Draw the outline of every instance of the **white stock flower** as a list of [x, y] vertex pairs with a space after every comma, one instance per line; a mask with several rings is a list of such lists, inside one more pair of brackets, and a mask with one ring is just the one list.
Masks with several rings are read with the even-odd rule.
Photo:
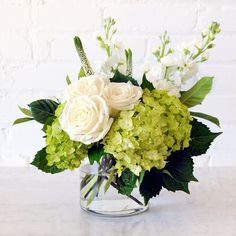
[[165, 90], [167, 91], [169, 96], [173, 96], [180, 97], [180, 93], [178, 88], [171, 82], [166, 80], [158, 80], [157, 82], [153, 84], [156, 89], [159, 90]]
[[198, 66], [197, 62], [194, 61], [190, 59], [188, 60], [183, 62], [182, 78], [183, 82], [184, 82], [189, 79], [195, 76], [198, 72]]
[[150, 66], [149, 62], [145, 61], [140, 67], [140, 71], [143, 73], [148, 73], [150, 70]]
[[102, 139], [103, 139], [110, 129], [113, 119], [109, 115], [109, 109], [105, 100], [101, 96], [95, 95], [90, 96], [79, 96], [71, 100], [67, 101], [64, 109], [59, 119], [61, 127], [69, 136], [71, 140], [81, 142], [87, 145], [92, 143], [97, 142]]
[[106, 59], [102, 64], [100, 68], [100, 72], [103, 74], [105, 74], [108, 78], [112, 78], [114, 74], [114, 70], [118, 69], [122, 74], [125, 74], [126, 72], [126, 67], [125, 50], [124, 46], [122, 42], [115, 40], [111, 40], [113, 41], [108, 40], [107, 42], [104, 42], [109, 45], [110, 49], [110, 54], [112, 54], [108, 57]]
[[118, 111], [123, 110], [128, 110], [133, 109], [136, 104], [138, 104], [139, 100], [142, 96], [143, 91], [140, 87], [132, 85], [132, 84], [133, 83], [130, 82], [126, 83], [111, 83], [106, 86], [104, 90], [103, 96], [106, 101], [111, 109], [111, 113], [114, 117], [116, 115]]
[[172, 54], [168, 54], [168, 55], [162, 58], [161, 57], [161, 62], [164, 66], [169, 67], [174, 66], [178, 66], [180, 64], [180, 60], [176, 55]]
[[66, 90], [65, 95], [66, 100], [69, 100], [74, 98], [78, 96], [87, 95], [101, 95], [103, 92], [103, 90], [108, 83], [109, 83], [109, 79], [104, 77], [105, 76], [97, 75], [89, 75], [91, 76], [81, 78], [77, 81], [69, 85], [68, 86]]
[[151, 67], [147, 73], [146, 71], [146, 76], [147, 80], [153, 83], [155, 83], [157, 80], [162, 79], [163, 79], [165, 72], [165, 66], [163, 64], [159, 63], [157, 64], [156, 65]]

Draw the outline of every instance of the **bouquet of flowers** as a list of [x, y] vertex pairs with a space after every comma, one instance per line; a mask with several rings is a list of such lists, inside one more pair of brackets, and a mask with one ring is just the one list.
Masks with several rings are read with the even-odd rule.
[[[156, 62], [153, 66], [145, 66], [138, 82], [133, 76], [132, 50], [124, 48], [123, 44], [116, 37], [115, 19], [109, 18], [104, 21], [104, 34], [97, 36], [98, 43], [107, 56], [101, 66], [95, 70], [91, 66], [79, 37], [74, 37], [74, 43], [82, 65], [78, 75], [78, 79], [72, 82], [67, 75], [66, 80], [67, 84], [63, 97], [57, 100], [43, 99], [31, 102], [27, 108], [19, 108], [27, 117], [17, 119], [14, 124], [34, 120], [42, 124], [45, 135], [46, 146], [37, 153], [31, 164], [43, 171], [52, 174], [61, 172], [68, 169], [73, 170], [80, 167], [82, 161], [88, 158], [91, 165], [98, 162], [98, 168], [101, 173], [110, 174], [111, 177], [93, 179], [93, 175], [86, 175], [81, 183], [81, 188], [86, 190], [84, 194], [87, 204], [91, 203], [98, 194], [103, 182], [106, 181], [105, 190], [113, 186], [119, 193], [132, 198], [132, 191], [137, 185], [145, 205], [153, 197], [159, 194], [162, 188], [175, 192], [179, 190], [189, 193], [188, 185], [190, 181], [197, 181], [193, 174], [193, 156], [198, 156], [206, 153], [211, 143], [220, 133], [212, 133], [206, 125], [200, 122], [198, 118], [205, 119], [219, 126], [219, 122], [217, 118], [203, 113], [190, 111], [193, 106], [200, 105], [212, 88], [213, 77], [207, 76], [196, 80], [199, 65], [208, 59], [208, 50], [214, 47], [215, 36], [221, 31], [218, 22], [213, 22], [206, 31], [202, 32], [199, 40], [179, 47], [175, 49], [170, 46], [170, 40], [166, 31], [160, 38], [160, 45], [155, 48], [153, 52]], [[186, 90], [186, 81], [189, 85], [194, 78], [196, 83], [190, 88]]]

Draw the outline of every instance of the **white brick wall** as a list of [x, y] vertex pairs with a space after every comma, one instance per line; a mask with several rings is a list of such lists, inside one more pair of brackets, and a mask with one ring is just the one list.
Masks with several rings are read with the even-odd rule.
[[[66, 73], [75, 78], [80, 66], [79, 61], [73, 46], [73, 35], [80, 35], [83, 41], [89, 57], [94, 63], [98, 63], [104, 56], [92, 36], [94, 31], [101, 30], [103, 17], [112, 16], [116, 18], [120, 36], [128, 47], [133, 48], [134, 61], [137, 66], [141, 65], [143, 61], [151, 59], [151, 50], [157, 41], [157, 36], [166, 28], [171, 35], [173, 43], [191, 40], [205, 27], [213, 20], [218, 20], [222, 27], [222, 32], [217, 41], [217, 46], [211, 55], [210, 61], [201, 67], [200, 75], [215, 75], [213, 92], [198, 110], [217, 116], [221, 119], [222, 129], [224, 133], [213, 145], [206, 156], [197, 158], [198, 165], [221, 166], [236, 165], [236, 158], [234, 154], [236, 150], [235, 140], [236, 128], [236, 18], [236, 0], [88, 0], [84, 1], [80, 0], [0, 0], [0, 166], [9, 165], [26, 165], [38, 149], [44, 145], [39, 124], [31, 123], [11, 127], [13, 120], [21, 115], [17, 108], [18, 104], [23, 106], [34, 99], [58, 95], [65, 84]], [[218, 131], [217, 127], [211, 126], [214, 130]]]

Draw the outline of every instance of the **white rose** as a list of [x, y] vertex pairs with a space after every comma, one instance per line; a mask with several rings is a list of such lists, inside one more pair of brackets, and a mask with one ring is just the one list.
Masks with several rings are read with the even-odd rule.
[[101, 95], [103, 92], [103, 90], [108, 83], [109, 83], [109, 79], [104, 77], [100, 75], [91, 75], [89, 76], [80, 78], [79, 80], [74, 83], [70, 84], [67, 88], [65, 93], [65, 97], [67, 101], [76, 97], [79, 96], [88, 95], [86, 96], [93, 95]]
[[166, 80], [160, 80], [155, 83], [154, 82], [154, 87], [158, 90], [165, 90], [167, 91], [169, 96], [173, 96], [180, 97], [180, 93], [178, 88], [171, 82]]
[[132, 85], [132, 84], [133, 83], [130, 82], [126, 83], [111, 83], [106, 86], [103, 93], [103, 96], [111, 109], [111, 114], [116, 116], [117, 112], [117, 111], [124, 110], [128, 110], [133, 109], [136, 104], [138, 104], [139, 100], [142, 96], [143, 91], [140, 87]]
[[68, 101], [67, 102], [64, 109], [62, 114], [59, 119], [62, 128], [69, 136], [71, 140], [78, 141], [88, 145], [89, 144], [96, 142], [104, 138], [110, 129], [113, 119], [109, 117], [109, 109], [105, 100], [101, 97], [97, 95], [90, 96], [80, 96]]

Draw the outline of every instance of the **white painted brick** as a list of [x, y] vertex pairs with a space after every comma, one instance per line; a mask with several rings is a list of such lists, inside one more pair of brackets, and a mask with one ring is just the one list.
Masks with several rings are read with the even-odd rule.
[[40, 62], [47, 61], [49, 58], [51, 54], [51, 47], [52, 39], [48, 36], [50, 35], [34, 32], [32, 36], [33, 46], [33, 55], [35, 60]]
[[5, 71], [4, 69], [0, 67], [0, 90], [4, 90], [3, 89], [5, 90], [10, 88], [12, 84], [9, 78], [6, 76]]
[[3, 155], [3, 150], [6, 145], [6, 137], [7, 139], [6, 134], [6, 128], [2, 127], [0, 127], [0, 162]]
[[10, 2], [6, 4], [4, 4], [0, 3], [0, 26], [1, 32], [4, 30], [10, 30], [8, 29], [18, 30], [27, 29], [30, 25], [31, 24], [30, 19], [30, 6], [25, 4], [20, 5], [16, 4], [11, 4]]
[[117, 25], [120, 31], [132, 32], [133, 31], [152, 33], [161, 32], [165, 30], [172, 32], [187, 32], [192, 31], [195, 25], [197, 16], [197, 1], [193, 1], [189, 1], [184, 3], [180, 2], [166, 1], [159, 4], [141, 4], [119, 5], [116, 7], [112, 6], [105, 8], [105, 16], [113, 16], [117, 21]]
[[[211, 64], [208, 63], [200, 65], [200, 68], [199, 77], [206, 76], [214, 76], [213, 86], [212, 93], [216, 95], [227, 96], [235, 96], [236, 86], [235, 78], [236, 64]], [[210, 61], [214, 58], [210, 57]]]
[[201, 10], [199, 14], [199, 28], [205, 27], [212, 21], [218, 21], [221, 25], [223, 31], [235, 31], [236, 29], [235, 18], [236, 6], [236, 2], [231, 0], [232, 1], [219, 1], [209, 0], [205, 1], [201, 0]]
[[4, 112], [1, 113], [1, 123], [8, 123], [9, 126], [11, 126], [16, 118], [24, 117], [24, 116], [20, 111], [19, 112], [18, 105], [26, 107], [27, 105], [28, 104], [34, 100], [40, 99], [43, 98], [48, 98], [52, 96], [53, 95], [57, 95], [57, 91], [51, 91], [45, 92], [47, 91], [31, 90], [14, 90], [14, 92], [10, 93], [11, 92], [6, 93], [1, 96], [1, 90], [0, 93], [0, 104], [1, 110], [2, 108]]
[[215, 48], [212, 49], [210, 55], [212, 63], [213, 62], [227, 62], [231, 63], [232, 62], [236, 63], [236, 35], [226, 35], [222, 34], [216, 39], [215, 44], [216, 44]]
[[226, 126], [223, 123], [222, 128], [223, 134], [222, 134], [215, 140], [209, 153], [210, 153], [211, 157], [212, 157], [210, 161], [210, 166], [235, 166], [236, 164], [235, 151], [236, 153], [235, 141], [236, 123], [234, 122]]
[[[52, 59], [62, 61], [70, 61], [74, 62], [79, 60], [77, 53], [75, 49], [73, 41], [74, 35], [70, 34], [65, 35], [67, 36], [59, 36], [52, 41]], [[94, 38], [92, 34], [83, 35], [85, 34], [79, 34], [81, 39], [85, 50], [88, 57], [91, 62], [104, 60], [106, 56], [105, 51], [100, 48], [98, 41]], [[132, 48], [133, 54], [133, 58], [134, 62], [140, 61], [144, 58], [146, 46], [145, 42], [145, 38], [142, 37], [130, 36], [125, 35], [117, 38], [121, 39], [124, 44], [125, 48]]]
[[85, 1], [74, 1], [70, 2], [66, 1], [56, 1], [56, 3], [51, 2], [40, 5], [38, 9], [38, 18], [36, 22], [37, 27], [42, 30], [57, 30], [61, 31], [63, 30], [67, 31], [71, 30], [86, 31], [98, 29], [101, 25], [101, 13], [100, 9], [93, 4], [85, 3]]
[[0, 61], [27, 61], [31, 60], [31, 48], [29, 43], [27, 40], [25, 35], [14, 33], [2, 33], [4, 32], [0, 33]]
[[216, 96], [215, 94], [211, 93], [205, 99], [202, 104], [191, 109], [194, 110], [195, 110], [209, 114], [217, 117], [224, 122], [233, 121], [235, 120], [236, 114], [236, 110], [233, 108], [236, 107], [236, 96], [233, 97], [229, 96]]
[[143, 61], [145, 55], [146, 49], [146, 38], [143, 36], [139, 37], [130, 35], [127, 35], [119, 37], [122, 42], [123, 40], [125, 48], [129, 48], [132, 50], [133, 58], [133, 63]]
[[[65, 36], [60, 36], [55, 38], [52, 43], [52, 59], [62, 61], [79, 62], [79, 58], [76, 51], [73, 40], [75, 34], [69, 34]], [[93, 37], [92, 33], [86, 35], [82, 34], [79, 35], [83, 44], [84, 49], [91, 63], [95, 61], [101, 61], [105, 56], [105, 51], [104, 51], [100, 49], [98, 41]]]
[[[29, 163], [37, 152], [39, 150], [45, 146], [44, 139], [41, 137], [45, 134], [41, 131], [42, 127], [43, 126], [35, 122], [30, 122], [32, 123], [23, 124], [14, 126], [9, 128], [9, 134], [7, 138], [7, 142], [2, 154], [2, 158], [4, 162], [8, 163], [8, 166], [12, 159], [14, 160], [19, 159], [19, 164], [23, 164], [25, 161], [25, 164]], [[22, 138], [22, 134], [24, 134], [24, 138]]]
[[80, 64], [78, 60], [78, 64], [53, 64], [47, 63], [49, 64], [31, 65], [27, 65], [21, 68], [21, 67], [14, 70], [12, 72], [9, 76], [12, 78], [13, 82], [12, 90], [33, 89], [40, 91], [47, 91], [52, 90], [57, 91], [64, 90], [66, 83], [65, 79], [67, 74], [71, 76], [71, 79], [77, 79], [77, 75], [80, 68]]

